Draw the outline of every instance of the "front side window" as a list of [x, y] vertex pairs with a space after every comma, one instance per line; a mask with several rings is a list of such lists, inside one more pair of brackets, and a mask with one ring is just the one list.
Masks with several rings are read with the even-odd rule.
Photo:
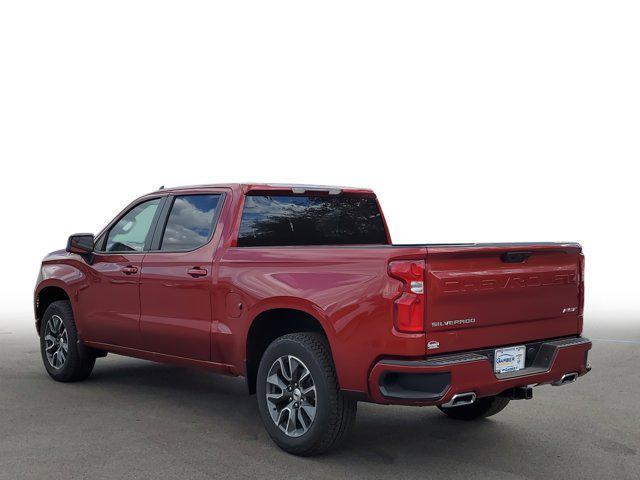
[[140, 252], [144, 250], [145, 244], [150, 234], [150, 229], [161, 199], [157, 198], [142, 203], [136, 206], [124, 215], [109, 231], [106, 244], [106, 252]]
[[161, 251], [182, 251], [195, 249], [205, 244], [210, 240], [214, 227], [216, 213], [220, 199], [220, 195], [205, 194], [201, 195], [190, 195], [176, 196], [169, 215], [160, 247]]
[[346, 195], [330, 196], [311, 196], [247, 195], [245, 200], [238, 240], [238, 246], [274, 246], [321, 245], [387, 244], [387, 238], [381, 214], [374, 197]]

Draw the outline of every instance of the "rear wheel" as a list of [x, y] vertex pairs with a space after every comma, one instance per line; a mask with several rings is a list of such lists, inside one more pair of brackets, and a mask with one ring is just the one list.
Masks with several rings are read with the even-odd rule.
[[81, 356], [78, 347], [78, 336], [71, 306], [68, 301], [55, 301], [48, 306], [42, 318], [40, 333], [40, 345], [43, 362], [48, 374], [56, 381], [65, 382], [72, 382], [86, 379], [91, 373], [95, 363], [95, 356]]
[[267, 349], [261, 358], [257, 378], [257, 398], [259, 411], [266, 429], [270, 436], [279, 447], [290, 453], [303, 456], [319, 454], [337, 446], [346, 436], [355, 419], [357, 403], [345, 397], [339, 390], [337, 379], [328, 343], [322, 335], [315, 333], [295, 333], [283, 336], [275, 340]]
[[508, 404], [510, 400], [508, 398], [496, 396], [490, 396], [488, 397], [477, 398], [474, 403], [468, 405], [453, 407], [446, 407], [438, 406], [439, 409], [449, 417], [460, 420], [474, 420], [480, 418], [485, 418], [496, 414], [503, 410]]

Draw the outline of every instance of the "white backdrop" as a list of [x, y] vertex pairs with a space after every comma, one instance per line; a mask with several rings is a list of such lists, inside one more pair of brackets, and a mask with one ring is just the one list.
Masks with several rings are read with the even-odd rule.
[[63, 247], [70, 232], [97, 231], [133, 198], [161, 186], [230, 181], [301, 182], [373, 187], [381, 200], [395, 242], [574, 240], [582, 243], [587, 257], [587, 317], [631, 322], [640, 320], [637, 163], [640, 158], [640, 6], [635, 1], [497, 2], [299, 2], [0, 2], [0, 159], [2, 166], [0, 321], [27, 321], [39, 262], [45, 253]]

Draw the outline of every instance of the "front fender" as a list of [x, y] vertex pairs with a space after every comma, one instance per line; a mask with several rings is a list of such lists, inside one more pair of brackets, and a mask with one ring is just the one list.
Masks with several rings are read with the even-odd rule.
[[38, 319], [38, 302], [44, 289], [53, 288], [62, 290], [69, 299], [75, 317], [77, 318], [77, 299], [78, 291], [88, 285], [88, 280], [86, 275], [82, 270], [73, 264], [65, 263], [43, 263], [39, 273], [38, 280], [34, 293], [34, 313], [37, 323]]

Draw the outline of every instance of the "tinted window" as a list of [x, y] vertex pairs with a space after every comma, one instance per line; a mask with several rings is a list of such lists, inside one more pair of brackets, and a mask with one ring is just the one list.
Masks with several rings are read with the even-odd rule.
[[107, 238], [106, 251], [112, 252], [143, 251], [145, 244], [150, 233], [150, 228], [154, 218], [160, 199], [153, 199], [138, 205], [125, 214], [110, 230]]
[[186, 195], [175, 197], [163, 236], [160, 249], [164, 251], [192, 250], [207, 243], [211, 236], [213, 230], [216, 211], [221, 195]]
[[238, 246], [334, 245], [357, 244], [386, 244], [387, 240], [382, 218], [375, 199], [371, 197], [341, 196], [254, 196], [246, 196], [238, 240]]

